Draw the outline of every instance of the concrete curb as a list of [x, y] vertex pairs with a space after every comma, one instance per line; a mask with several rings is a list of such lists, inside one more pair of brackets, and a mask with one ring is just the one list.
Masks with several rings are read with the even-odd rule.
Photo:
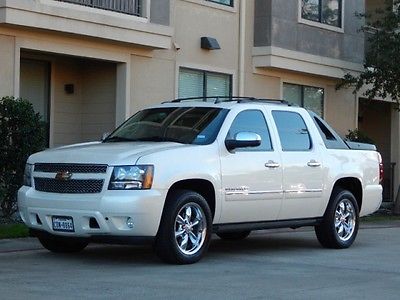
[[36, 238], [28, 237], [27, 238], [5, 239], [0, 239], [0, 254], [14, 252], [20, 252], [38, 250], [44, 249]]

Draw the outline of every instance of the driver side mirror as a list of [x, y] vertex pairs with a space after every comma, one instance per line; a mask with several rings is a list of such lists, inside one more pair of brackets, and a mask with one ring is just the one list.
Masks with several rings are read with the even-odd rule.
[[235, 135], [234, 139], [231, 139], [225, 140], [225, 144], [228, 151], [235, 150], [233, 149], [240, 148], [253, 147], [257, 147], [261, 145], [261, 137], [259, 134], [252, 132], [239, 132]]

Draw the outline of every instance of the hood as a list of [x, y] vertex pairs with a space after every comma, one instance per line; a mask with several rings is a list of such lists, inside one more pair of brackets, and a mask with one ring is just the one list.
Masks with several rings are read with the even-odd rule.
[[188, 145], [170, 142], [111, 142], [109, 143], [95, 142], [78, 144], [46, 150], [32, 155], [31, 155], [27, 162], [32, 163], [70, 163], [93, 164], [122, 165], [133, 164], [142, 156], [156, 152], [166, 150], [188, 146]]

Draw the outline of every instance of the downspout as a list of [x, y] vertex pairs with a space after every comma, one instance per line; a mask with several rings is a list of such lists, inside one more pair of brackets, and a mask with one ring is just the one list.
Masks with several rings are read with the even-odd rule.
[[238, 96], [243, 97], [244, 95], [244, 91], [245, 71], [245, 25], [246, 15], [245, 17], [246, 11], [246, 1], [244, 0], [240, 0], [239, 17], [239, 56], [238, 79]]

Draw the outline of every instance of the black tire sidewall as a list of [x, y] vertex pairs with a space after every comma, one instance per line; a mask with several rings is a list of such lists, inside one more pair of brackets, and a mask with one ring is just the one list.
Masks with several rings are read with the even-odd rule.
[[[329, 229], [329, 233], [334, 240], [336, 244], [337, 248], [346, 248], [350, 247], [353, 243], [356, 237], [358, 232], [359, 222], [359, 210], [357, 202], [353, 194], [346, 190], [338, 190], [333, 200], [330, 204], [325, 221]], [[335, 214], [338, 204], [345, 199], [349, 200], [352, 203], [354, 211], [356, 215], [355, 226], [354, 231], [350, 239], [346, 241], [341, 240], [338, 235], [336, 231], [335, 224]]]
[[[211, 239], [212, 227], [212, 222], [211, 211], [205, 199], [199, 194], [195, 192], [187, 190], [181, 190], [174, 193], [170, 198], [165, 208], [157, 237], [157, 240], [162, 243], [156, 243], [156, 247], [167, 247], [170, 249], [163, 249], [170, 252], [168, 258], [161, 255], [161, 258], [169, 262], [181, 264], [189, 264], [197, 262], [203, 257], [207, 250]], [[176, 242], [175, 235], [175, 221], [178, 214], [182, 207], [190, 203], [194, 203], [200, 206], [205, 217], [207, 226], [206, 235], [203, 245], [195, 254], [189, 255], [182, 253]]]

